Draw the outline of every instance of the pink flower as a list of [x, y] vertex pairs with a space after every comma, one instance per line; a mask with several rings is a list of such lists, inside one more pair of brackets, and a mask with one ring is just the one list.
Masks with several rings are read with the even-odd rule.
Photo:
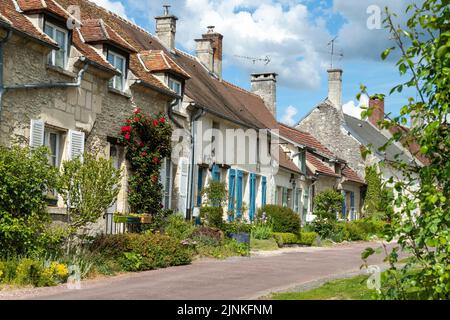
[[153, 126], [157, 127], [156, 126], [158, 125], [158, 121], [157, 120], [153, 120]]
[[139, 122], [140, 119], [137, 117], [135, 117], [134, 120], [134, 122]]
[[121, 129], [122, 132], [131, 132], [132, 129], [131, 126], [123, 126]]
[[153, 159], [153, 163], [158, 164], [160, 161], [158, 157], [154, 157]]
[[126, 133], [125, 137], [124, 135], [125, 140], [128, 140], [126, 141], [130, 140], [130, 133]]
[[146, 153], [145, 151], [141, 153], [142, 158], [143, 157], [147, 156], [147, 151]]
[[141, 111], [141, 109], [139, 108], [135, 108], [134, 113], [135, 114], [139, 114]]
[[160, 118], [159, 121], [161, 123], [165, 123], [166, 119], [164, 118]]

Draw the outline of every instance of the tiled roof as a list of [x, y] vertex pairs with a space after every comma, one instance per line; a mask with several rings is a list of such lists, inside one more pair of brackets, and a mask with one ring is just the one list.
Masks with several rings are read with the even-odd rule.
[[68, 19], [71, 15], [62, 7], [58, 3], [53, 0], [16, 0], [17, 3], [22, 11], [27, 13], [30, 12], [35, 12], [46, 11], [54, 14], [62, 18]]
[[[423, 164], [425, 165], [429, 165], [430, 164], [430, 160], [423, 155], [420, 151], [420, 145], [416, 142], [418, 141], [412, 141], [411, 137], [410, 139], [404, 139], [400, 141], [404, 147], [408, 149], [409, 152]], [[403, 126], [399, 127], [400, 126], [393, 126], [395, 127], [390, 127], [389, 130], [391, 134], [395, 134], [398, 132], [402, 131], [406, 133], [409, 133], [410, 129]]]
[[17, 11], [14, 4], [12, 0], [0, 0], [0, 14], [3, 18], [0, 20], [4, 21], [14, 29], [27, 35], [31, 37], [53, 46], [57, 46], [57, 43], [35, 27], [27, 17]]
[[189, 79], [190, 75], [184, 71], [181, 67], [176, 64], [171, 57], [166, 54], [161, 50], [149, 50], [145, 51], [139, 52], [139, 56], [143, 62], [146, 68], [151, 72], [163, 72], [170, 71], [175, 73], [181, 76], [185, 79]]
[[280, 146], [279, 149], [279, 160], [278, 158], [279, 166], [286, 169], [287, 169], [296, 173], [300, 173], [301, 172], [300, 170], [289, 157], [283, 150]]
[[316, 150], [326, 156], [333, 158], [337, 158], [334, 154], [323, 145], [314, 137], [310, 134], [305, 132], [300, 131], [297, 129], [292, 128], [281, 123], [279, 123], [278, 126], [281, 135], [287, 138], [292, 141], [311, 148]]
[[336, 177], [340, 177], [340, 175], [336, 173], [335, 172], [334, 170], [330, 168], [326, 165], [317, 157], [311, 153], [310, 152], [306, 152], [306, 159], [307, 163], [308, 163], [314, 167], [315, 171], [314, 173], [320, 173], [329, 176]]
[[117, 73], [116, 69], [99, 54], [90, 46], [83, 42], [82, 38], [80, 34], [79, 30], [74, 30], [73, 35], [73, 43], [76, 48], [80, 51], [80, 53], [88, 59], [107, 69], [108, 69], [112, 72], [113, 72]]
[[367, 184], [365, 182], [357, 173], [347, 166], [342, 170], [342, 174], [347, 180], [363, 184]]
[[132, 46], [115, 31], [110, 27], [101, 19], [88, 19], [86, 20], [82, 20], [83, 24], [80, 29], [84, 39], [88, 43], [110, 42], [118, 47], [130, 52], [137, 52], [137, 50]]

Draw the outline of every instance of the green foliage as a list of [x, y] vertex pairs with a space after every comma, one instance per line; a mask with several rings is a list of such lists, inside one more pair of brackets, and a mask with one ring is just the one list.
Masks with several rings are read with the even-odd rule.
[[320, 236], [315, 232], [301, 232], [299, 242], [299, 244], [305, 245], [309, 245], [309, 246], [313, 245], [314, 241]]
[[248, 247], [246, 244], [238, 243], [237, 241], [229, 239], [225, 239], [223, 245], [208, 245], [203, 243], [199, 243], [195, 248], [197, 255], [201, 257], [210, 257], [218, 259], [224, 259], [228, 257], [237, 256], [244, 256], [248, 255]]
[[300, 217], [290, 208], [273, 205], [266, 205], [258, 210], [257, 219], [259, 221], [263, 220], [264, 213], [266, 218], [270, 220], [273, 225], [273, 232], [285, 232], [299, 234], [300, 232]]
[[378, 171], [376, 166], [370, 166], [365, 168], [365, 177], [367, 184], [367, 189], [364, 201], [365, 210], [368, 216], [375, 217], [379, 219], [383, 219], [392, 214], [392, 207], [390, 204], [390, 200], [393, 196], [392, 189], [385, 186], [383, 186], [380, 173]]
[[209, 207], [201, 207], [200, 210], [200, 217], [205, 220], [206, 220], [206, 224], [211, 227], [221, 228], [224, 222], [223, 217], [223, 208], [221, 207], [207, 206]]
[[228, 237], [232, 233], [236, 234], [237, 233], [251, 233], [252, 229], [252, 225], [244, 222], [238, 221], [233, 221], [231, 222], [222, 224], [221, 228]]
[[97, 222], [111, 204], [114, 203], [120, 188], [120, 170], [115, 169], [111, 161], [103, 158], [98, 158], [94, 155], [86, 153], [82, 159], [79, 158], [64, 162], [61, 174], [59, 192], [68, 205], [67, 209], [69, 221], [69, 225], [75, 230], [89, 223]]
[[336, 220], [328, 219], [316, 219], [307, 227], [310, 229], [315, 231], [322, 239], [330, 239], [335, 242], [368, 240], [373, 236], [381, 236], [384, 230], [388, 224], [383, 221], [370, 218], [369, 219], [357, 220], [346, 222], [337, 222]]
[[271, 222], [269, 221], [264, 221], [260, 220], [253, 224], [251, 232], [251, 237], [254, 239], [262, 240], [266, 240], [271, 238], [273, 233], [273, 226]]
[[167, 225], [164, 230], [167, 235], [173, 238], [180, 240], [184, 240], [190, 238], [196, 227], [190, 222], [185, 220], [181, 214], [174, 214], [170, 216], [169, 215]]
[[137, 213], [146, 213], [157, 214], [162, 208], [162, 186], [159, 182], [159, 176], [162, 160], [171, 156], [171, 147], [172, 127], [163, 114], [158, 114], [153, 117], [143, 114], [138, 107], [131, 116], [126, 120], [124, 125], [121, 129], [121, 135], [119, 140], [126, 146], [127, 150], [126, 156], [131, 166], [132, 175], [129, 179], [129, 195], [128, 200], [132, 212]]
[[223, 207], [227, 199], [228, 193], [225, 182], [210, 180], [209, 181], [207, 187], [202, 190], [202, 196], [206, 196], [208, 206], [217, 207]]
[[298, 234], [274, 232], [273, 235], [274, 238], [279, 246], [281, 247], [284, 245], [297, 244], [300, 242], [300, 238]]
[[180, 265], [189, 264], [192, 259], [192, 251], [181, 243], [180, 240], [164, 235], [158, 234], [146, 233], [143, 234], [104, 235], [97, 237], [91, 245], [93, 252], [100, 254], [106, 257], [117, 259], [124, 270], [131, 271], [141, 271]]
[[223, 244], [224, 238], [224, 234], [220, 229], [202, 226], [197, 228], [196, 228], [191, 237], [194, 242], [206, 245], [219, 246]]
[[31, 253], [45, 246], [45, 239], [42, 238], [46, 224], [51, 221], [46, 209], [45, 195], [54, 189], [57, 184], [57, 170], [50, 166], [48, 160], [48, 152], [46, 148], [40, 148], [32, 151], [28, 148], [14, 147], [10, 149], [0, 146], [0, 256], [11, 256]]
[[265, 240], [253, 239], [252, 237], [250, 244], [251, 250], [271, 251], [273, 251], [279, 249], [279, 247], [275, 239], [273, 238], [272, 238]]
[[342, 211], [343, 197], [341, 193], [335, 190], [330, 189], [317, 194], [314, 200], [314, 214], [321, 218], [336, 219], [336, 214]]
[[336, 233], [336, 228], [337, 222], [335, 218], [325, 218], [317, 217], [308, 225], [308, 229], [313, 231], [317, 233], [323, 239], [329, 239], [333, 238], [334, 239], [337, 232]]
[[[391, 204], [398, 209], [389, 213], [390, 227], [385, 229], [384, 236], [387, 240], [397, 239], [398, 245], [388, 252], [387, 259], [391, 267], [386, 274], [388, 284], [382, 290], [382, 299], [407, 299], [410, 292], [416, 290], [422, 298], [448, 300], [450, 296], [450, 269], [449, 265], [450, 239], [449, 227], [450, 221], [450, 129], [448, 122], [450, 95], [450, 33], [447, 28], [450, 17], [450, 8], [448, 1], [426, 0], [418, 4], [412, 4], [401, 14], [407, 21], [405, 26], [399, 26], [395, 20], [396, 15], [386, 9], [385, 25], [401, 54], [397, 64], [400, 74], [408, 77], [404, 82], [393, 87], [390, 94], [409, 88], [415, 91], [401, 111], [398, 117], [386, 119], [382, 124], [382, 129], [389, 129], [394, 133], [392, 138], [383, 148], [390, 144], [397, 142], [406, 146], [424, 162], [424, 166], [417, 162], [409, 163], [397, 159], [389, 164], [400, 171], [403, 177], [401, 181], [389, 180], [386, 184], [395, 188], [395, 197]], [[411, 252], [416, 259], [417, 263], [398, 266], [398, 254], [400, 250]], [[410, 118], [414, 121], [411, 130], [404, 129]]]

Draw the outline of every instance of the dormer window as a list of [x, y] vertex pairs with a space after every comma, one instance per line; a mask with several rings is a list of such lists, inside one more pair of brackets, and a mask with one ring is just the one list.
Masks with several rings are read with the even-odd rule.
[[301, 173], [306, 174], [306, 154], [305, 150], [300, 150], [299, 155], [299, 161], [300, 169]]
[[117, 53], [108, 50], [107, 57], [108, 62], [118, 70], [121, 74], [119, 75], [114, 76], [110, 81], [109, 85], [113, 88], [120, 91], [124, 91], [125, 89], [126, 73], [127, 73], [126, 66], [126, 58], [123, 56]]
[[[179, 81], [172, 78], [169, 78], [168, 83], [170, 89], [174, 91], [177, 95], [182, 96], [182, 83]], [[181, 108], [181, 106], [182, 102], [180, 98], [178, 101], [178, 105], [174, 108], [179, 111]]]
[[44, 32], [51, 38], [56, 42], [57, 42], [59, 46], [59, 50], [52, 50], [48, 57], [48, 64], [65, 69], [67, 65], [68, 57], [69, 31], [48, 22], [45, 22], [44, 28]]

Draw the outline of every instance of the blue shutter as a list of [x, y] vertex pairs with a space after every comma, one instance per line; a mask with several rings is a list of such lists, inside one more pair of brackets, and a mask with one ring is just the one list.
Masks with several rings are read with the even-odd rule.
[[309, 203], [309, 192], [310, 188], [308, 187], [306, 187], [304, 191], [303, 208], [303, 221], [306, 221], [306, 217], [308, 213]]
[[351, 220], [355, 220], [355, 196], [354, 192], [350, 192], [350, 204], [351, 216]]
[[237, 177], [236, 196], [237, 200], [236, 201], [236, 217], [239, 218], [241, 217], [242, 202], [243, 190], [243, 172], [239, 170], [237, 172]]
[[198, 170], [198, 177], [197, 194], [197, 206], [200, 207], [202, 203], [202, 195], [201, 195], [203, 184], [203, 168], [199, 167]]
[[250, 202], [249, 215], [250, 221], [253, 221], [254, 219], [255, 214], [256, 210], [256, 175], [253, 173], [251, 173], [250, 176]]
[[218, 165], [214, 165], [212, 169], [212, 177], [213, 181], [220, 181], [220, 169]]
[[[236, 175], [236, 170], [234, 169], [230, 169], [229, 172], [229, 186], [228, 191], [229, 189], [228, 206], [228, 210], [231, 214], [232, 211], [234, 214], [235, 207], [235, 203], [234, 205], [235, 199], [235, 195]], [[234, 220], [234, 216], [229, 216], [229, 220], [231, 221]]]
[[294, 189], [294, 210], [297, 214], [299, 211], [299, 191], [301, 190], [297, 189]]
[[343, 197], [342, 212], [342, 219], [345, 219], [346, 215], [347, 208], [346, 197], [346, 191], [343, 190], [342, 193]]
[[262, 177], [262, 198], [261, 202], [263, 207], [266, 205], [267, 199], [266, 201], [267, 193], [267, 179], [266, 177]]

